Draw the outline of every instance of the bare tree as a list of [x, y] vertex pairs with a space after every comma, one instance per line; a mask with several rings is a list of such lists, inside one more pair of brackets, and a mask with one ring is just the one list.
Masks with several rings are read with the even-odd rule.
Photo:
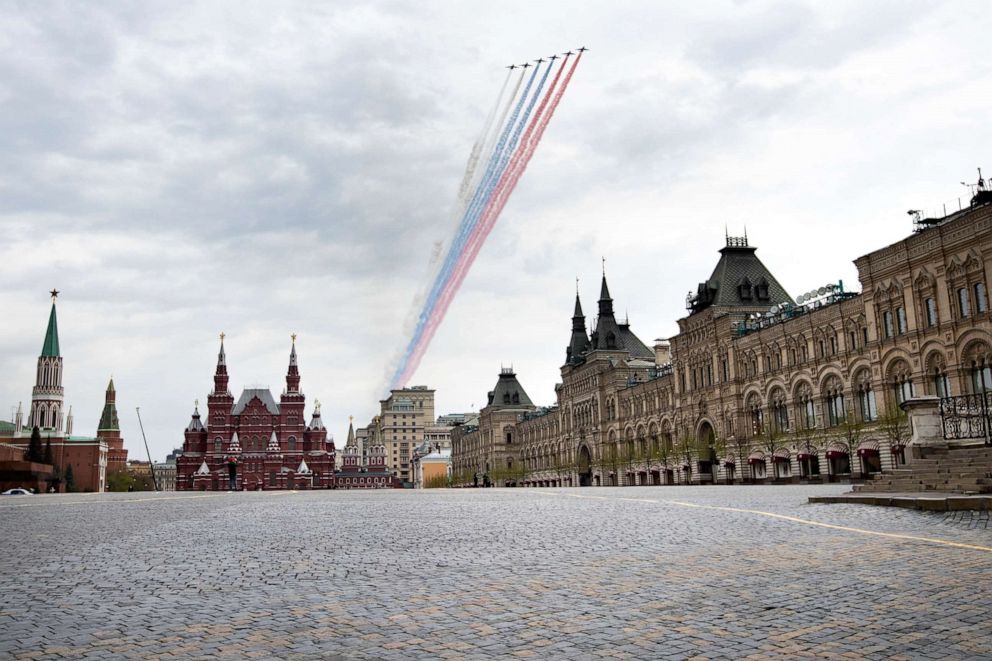
[[801, 461], [801, 470], [803, 475], [807, 478], [811, 477], [812, 473], [813, 457], [818, 456], [821, 448], [825, 450], [826, 445], [826, 437], [819, 428], [799, 426], [792, 433], [793, 441], [797, 449], [800, 454], [806, 455]]
[[776, 452], [786, 445], [782, 441], [783, 435], [773, 425], [765, 424], [761, 428], [756, 438], [756, 444], [766, 452], [767, 456], [772, 462], [772, 474], [773, 478], [778, 478], [779, 474], [775, 459]]
[[686, 483], [691, 483], [693, 454], [696, 450], [696, 440], [692, 434], [687, 430], [683, 430], [676, 445], [676, 453], [683, 466], [685, 479]]
[[878, 419], [877, 427], [888, 442], [890, 450], [904, 462], [905, 460], [904, 450], [911, 438], [911, 430], [907, 414], [897, 405], [889, 404]]
[[555, 451], [552, 458], [552, 466], [554, 471], [558, 478], [559, 482], [563, 484], [566, 475], [570, 476], [575, 469], [575, 467], [565, 454], [566, 453]]

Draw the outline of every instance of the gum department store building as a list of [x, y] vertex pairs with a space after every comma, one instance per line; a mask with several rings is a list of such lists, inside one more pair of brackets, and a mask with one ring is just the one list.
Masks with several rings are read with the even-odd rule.
[[855, 259], [862, 291], [853, 294], [834, 284], [793, 299], [763, 264], [746, 238], [728, 237], [714, 271], [687, 299], [688, 315], [679, 320], [679, 335], [648, 348], [626, 324], [617, 321], [604, 274], [594, 331], [589, 336], [578, 295], [554, 407], [534, 407], [512, 372], [504, 369], [477, 426], [455, 428], [452, 438], [455, 483], [469, 484], [489, 478], [496, 484], [550, 486], [860, 479], [905, 463], [909, 429], [897, 406], [910, 397], [981, 393], [992, 386], [992, 337], [987, 286], [992, 269], [992, 194], [981, 183], [970, 207], [941, 218], [918, 219], [916, 232], [903, 240]]

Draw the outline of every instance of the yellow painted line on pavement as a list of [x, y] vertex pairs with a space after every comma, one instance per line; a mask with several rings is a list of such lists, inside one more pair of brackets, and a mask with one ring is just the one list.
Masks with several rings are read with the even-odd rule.
[[925, 537], [899, 533], [889, 533], [827, 523], [766, 511], [743, 508], [708, 505], [668, 499], [649, 499], [620, 497], [612, 498], [600, 496], [589, 496], [577, 494], [564, 494], [551, 492], [547, 495], [562, 495], [574, 498], [604, 500], [618, 500], [659, 504], [667, 504], [681, 507], [749, 514], [787, 521], [804, 525], [885, 538], [928, 543], [957, 548], [987, 552], [992, 552], [992, 547], [971, 544], [936, 538]]

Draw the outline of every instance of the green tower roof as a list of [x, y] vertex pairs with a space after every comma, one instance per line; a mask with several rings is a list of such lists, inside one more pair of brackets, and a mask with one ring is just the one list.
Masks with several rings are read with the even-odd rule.
[[105, 404], [98, 427], [98, 431], [117, 431], [120, 429], [117, 411], [114, 402], [110, 401]]
[[105, 404], [98, 427], [98, 431], [119, 431], [119, 424], [118, 415], [115, 404], [115, 387], [111, 376], [106, 392], [106, 400]]
[[53, 302], [41, 356], [45, 356], [56, 357], [60, 356], [56, 312], [54, 300]]

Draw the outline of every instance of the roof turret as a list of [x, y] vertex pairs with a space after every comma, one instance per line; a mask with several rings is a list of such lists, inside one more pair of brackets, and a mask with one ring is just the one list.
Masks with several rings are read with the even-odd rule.
[[60, 352], [58, 334], [55, 298], [54, 294], [45, 338], [41, 354], [41, 356], [48, 357], [60, 357]]
[[571, 363], [581, 362], [583, 354], [591, 348], [589, 338], [586, 333], [585, 317], [582, 310], [578, 292], [576, 292], [575, 307], [572, 320], [572, 330], [570, 340], [566, 350], [566, 362]]
[[756, 247], [750, 246], [747, 237], [732, 237], [727, 235], [726, 246], [720, 250], [721, 257], [709, 279], [699, 284], [695, 294], [690, 293], [687, 299], [687, 308], [692, 315], [709, 307], [739, 307], [765, 309], [784, 303], [794, 304], [793, 300], [756, 255]]
[[103, 431], [119, 431], [119, 421], [115, 403], [115, 391], [112, 377], [105, 392], [105, 404], [98, 427], [98, 432]]
[[599, 316], [608, 315], [612, 317], [614, 313], [613, 308], [613, 300], [608, 289], [605, 272], [602, 277], [601, 290], [599, 302]]
[[287, 393], [299, 393], [300, 377], [298, 367], [297, 356], [295, 347], [296, 333], [291, 334], [292, 344], [288, 370], [286, 378], [287, 387], [286, 390]]
[[194, 406], [194, 411], [191, 417], [191, 420], [186, 429], [187, 432], [201, 432], [205, 430], [198, 411], [198, 402], [196, 402]]
[[489, 393], [488, 405], [497, 408], [509, 408], [526, 407], [533, 408], [534, 405], [518, 381], [512, 368], [502, 368], [496, 386], [493, 391]]
[[267, 448], [267, 452], [272, 452], [277, 453], [281, 451], [281, 449], [275, 431], [273, 431], [270, 438]]
[[315, 400], [315, 403], [312, 417], [309, 425], [308, 426], [308, 430], [313, 431], [327, 431], [322, 421], [320, 414], [320, 409], [321, 405], [319, 400]]
[[353, 426], [353, 418], [349, 415], [349, 425], [346, 444], [346, 448], [349, 447], [357, 447], [356, 437]]

